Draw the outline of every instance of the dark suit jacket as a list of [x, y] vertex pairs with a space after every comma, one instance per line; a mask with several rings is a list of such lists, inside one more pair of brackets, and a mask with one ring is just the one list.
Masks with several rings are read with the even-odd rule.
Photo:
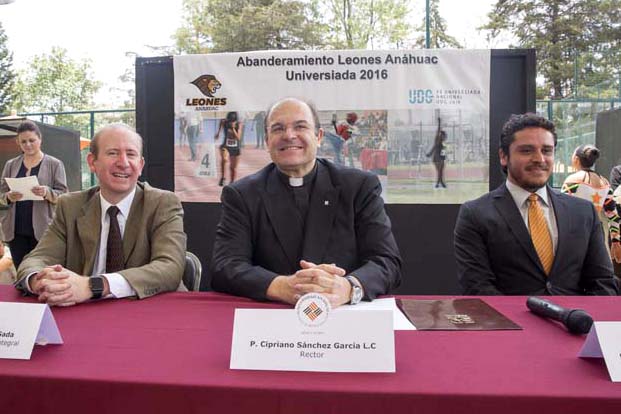
[[600, 221], [592, 204], [584, 200], [556, 192], [548, 188], [549, 199], [554, 209], [558, 230], [558, 244], [550, 275], [546, 276], [519, 210], [505, 184], [475, 200], [464, 203], [461, 207], [455, 229], [455, 252], [458, 270], [458, 276], [466, 294], [479, 295], [585, 295], [617, 295], [617, 287], [614, 280], [611, 259], [605, 247]]
[[[123, 242], [125, 269], [119, 272], [128, 282], [137, 293], [139, 298], [151, 296], [160, 292], [176, 290], [180, 285], [185, 263], [186, 236], [183, 230], [183, 210], [178, 199], [173, 193], [153, 188], [146, 184], [138, 183], [125, 227]], [[59, 198], [54, 219], [34, 250], [27, 256], [19, 267], [16, 287], [26, 291], [24, 284], [28, 275], [50, 265], [59, 264], [81, 275], [92, 275], [95, 259], [98, 252], [101, 230], [101, 206], [98, 187], [88, 190], [66, 194]]]
[[[264, 300], [268, 286], [277, 275], [293, 275], [299, 268], [299, 260], [303, 259], [316, 263], [334, 263], [357, 277], [363, 285], [366, 299], [371, 299], [388, 292], [400, 283], [401, 260], [391, 229], [390, 221], [384, 210], [380, 183], [375, 175], [355, 169], [343, 167], [318, 158], [318, 170], [311, 196], [304, 235], [294, 223], [296, 211], [294, 200], [280, 178], [274, 164], [269, 165], [257, 173], [225, 187], [222, 194], [222, 216], [217, 229], [212, 263], [213, 271], [212, 286], [214, 290]], [[303, 240], [301, 257], [297, 250]]]

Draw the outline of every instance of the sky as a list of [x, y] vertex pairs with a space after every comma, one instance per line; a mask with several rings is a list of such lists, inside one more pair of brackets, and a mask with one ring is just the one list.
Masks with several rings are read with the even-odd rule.
[[[49, 52], [54, 45], [65, 48], [72, 59], [79, 60], [85, 58], [91, 59], [95, 78], [104, 84], [95, 102], [100, 108], [112, 109], [118, 107], [127, 95], [117, 89], [122, 86], [118, 79], [132, 64], [136, 54], [143, 56], [157, 56], [148, 46], [160, 46], [172, 44], [171, 36], [181, 24], [181, 0], [16, 0], [8, 5], [0, 5], [0, 21], [9, 40], [8, 46], [13, 53], [14, 68], [24, 69], [30, 58], [36, 55]], [[447, 22], [449, 33], [468, 48], [482, 48], [495, 47], [486, 42], [483, 35], [477, 33], [475, 28], [483, 24], [494, 0], [440, 0], [440, 11]], [[424, 0], [412, 0], [412, 9], [424, 10]]]

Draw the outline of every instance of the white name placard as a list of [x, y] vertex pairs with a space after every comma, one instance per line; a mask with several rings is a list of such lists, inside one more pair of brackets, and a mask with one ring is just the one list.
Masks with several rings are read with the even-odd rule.
[[621, 382], [621, 322], [594, 322], [582, 348], [578, 356], [590, 358], [604, 358], [610, 377], [613, 382]]
[[354, 312], [338, 309], [331, 311], [329, 317], [318, 326], [309, 326], [302, 323], [296, 310], [236, 309], [233, 334], [230, 365], [232, 369], [339, 372], [395, 372], [395, 356], [393, 322], [393, 313], [389, 310], [362, 310]]
[[0, 302], [0, 358], [9, 359], [30, 359], [33, 347], [35, 343], [40, 345], [53, 344], [62, 344], [63, 340], [59, 332], [51, 311], [47, 304], [34, 304], [7, 302]]

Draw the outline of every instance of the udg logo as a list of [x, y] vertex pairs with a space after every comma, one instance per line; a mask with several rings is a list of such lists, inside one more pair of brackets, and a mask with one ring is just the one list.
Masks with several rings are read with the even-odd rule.
[[432, 90], [428, 89], [410, 89], [409, 92], [409, 100], [408, 98], [410, 104], [429, 104], [433, 102], [433, 94]]
[[217, 98], [214, 96], [219, 88], [220, 89], [222, 85], [220, 81], [212, 74], [205, 74], [200, 76], [191, 82], [190, 83], [197, 87], [207, 98], [200, 98], [186, 99], [186, 105], [189, 106], [201, 107], [196, 110], [207, 109], [216, 109], [220, 106], [225, 106], [227, 102], [227, 98]]

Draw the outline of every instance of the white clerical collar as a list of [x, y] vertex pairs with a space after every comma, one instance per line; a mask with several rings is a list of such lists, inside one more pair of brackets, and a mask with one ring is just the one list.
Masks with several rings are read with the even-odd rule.
[[304, 185], [304, 177], [289, 177], [289, 185], [292, 187], [300, 187]]
[[296, 188], [302, 187], [310, 184], [313, 182], [318, 170], [318, 164], [316, 161], [313, 169], [303, 177], [293, 177], [289, 176], [284, 172], [277, 168], [276, 170], [279, 177], [283, 184], [287, 184], [291, 187]]
[[[133, 191], [124, 198], [118, 203], [116, 205], [119, 209], [122, 215], [127, 218], [136, 192], [136, 187], [134, 187]], [[100, 192], [100, 200], [102, 216], [103, 218], [107, 212], [108, 208], [114, 204], [107, 201]]]

